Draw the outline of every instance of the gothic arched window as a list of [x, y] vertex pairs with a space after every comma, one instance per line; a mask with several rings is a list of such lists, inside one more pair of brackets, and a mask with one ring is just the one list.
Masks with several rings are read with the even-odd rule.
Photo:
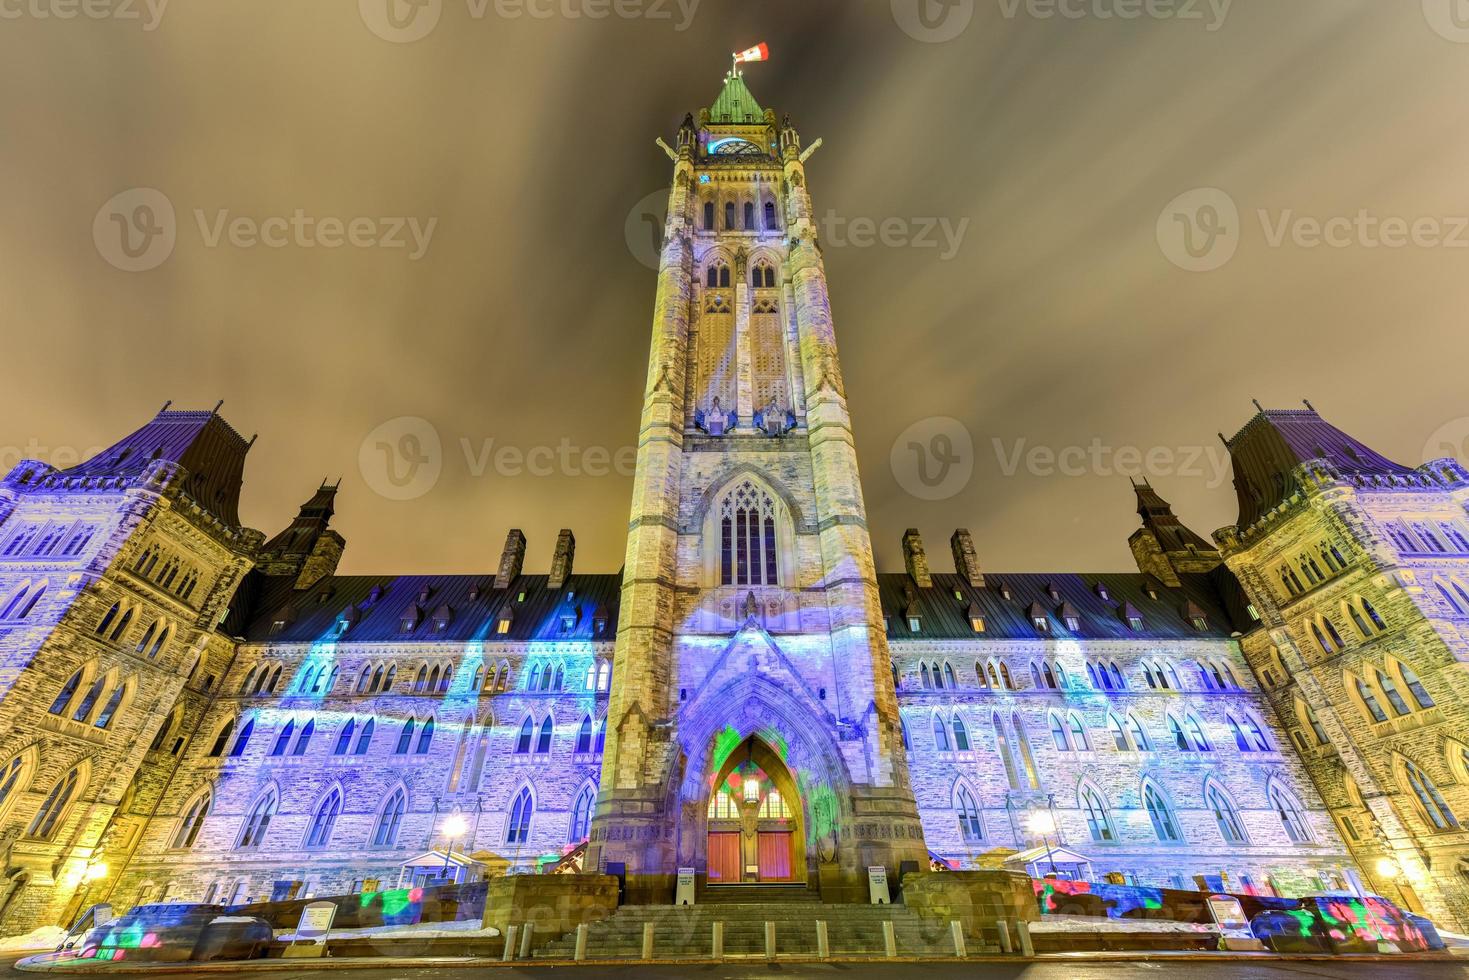
[[260, 846], [278, 807], [278, 798], [272, 789], [259, 799], [248, 815], [241, 831], [237, 844], [237, 849], [254, 849]]
[[1154, 785], [1148, 784], [1144, 790], [1144, 802], [1152, 825], [1159, 840], [1165, 842], [1176, 842], [1183, 839], [1166, 800]]
[[753, 202], [745, 202], [743, 208], [744, 230], [756, 230], [755, 209]]
[[534, 805], [529, 788], [522, 788], [516, 797], [512, 807], [510, 821], [507, 828], [506, 842], [512, 844], [524, 844], [528, 838], [530, 823], [533, 815]]
[[40, 839], [49, 840], [57, 829], [60, 821], [76, 793], [80, 777], [80, 769], [72, 769], [66, 776], [55, 784], [43, 802], [28, 830], [28, 835]]
[[197, 839], [212, 802], [212, 794], [206, 790], [188, 809], [176, 832], [171, 847], [179, 849], [190, 849]]
[[571, 844], [580, 843], [588, 838], [593, 806], [595, 797], [590, 786], [586, 786], [581, 791], [573, 805], [568, 839]]
[[305, 844], [306, 848], [315, 848], [324, 847], [329, 843], [333, 827], [341, 811], [341, 793], [334, 788], [316, 810]]
[[391, 846], [395, 844], [406, 808], [406, 796], [403, 790], [400, 788], [395, 790], [381, 811], [372, 839], [374, 846]]
[[1089, 787], [1085, 787], [1081, 795], [1081, 801], [1090, 835], [1095, 843], [1114, 840], [1114, 834], [1105, 805], [1097, 792]]
[[757, 487], [751, 481], [744, 481], [725, 497], [720, 510], [720, 582], [726, 585], [778, 585], [777, 539], [774, 500], [770, 493]]
[[724, 208], [725, 228], [728, 230], [737, 230], [736, 215], [736, 208], [734, 202], [725, 202]]
[[1224, 841], [1231, 844], [1241, 844], [1246, 842], [1242, 825], [1236, 808], [1217, 786], [1211, 784], [1206, 793], [1205, 800], [1212, 810]]
[[977, 841], [983, 839], [983, 829], [979, 809], [972, 795], [966, 787], [961, 785], [956, 794], [956, 810], [960, 825], [961, 835], [965, 841]]
[[711, 201], [705, 201], [703, 207], [703, 226], [704, 230], [711, 231], [715, 230], [715, 204]]
[[768, 230], [778, 230], [778, 222], [774, 203], [767, 200], [764, 204], [764, 210], [765, 228]]

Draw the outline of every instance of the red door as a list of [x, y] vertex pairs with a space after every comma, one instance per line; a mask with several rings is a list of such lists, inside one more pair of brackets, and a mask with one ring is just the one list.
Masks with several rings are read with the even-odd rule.
[[785, 881], [792, 879], [791, 856], [791, 831], [761, 831], [758, 835], [759, 878], [763, 881]]
[[708, 837], [708, 880], [712, 883], [739, 883], [742, 877], [740, 839], [742, 834], [736, 832], [709, 832]]

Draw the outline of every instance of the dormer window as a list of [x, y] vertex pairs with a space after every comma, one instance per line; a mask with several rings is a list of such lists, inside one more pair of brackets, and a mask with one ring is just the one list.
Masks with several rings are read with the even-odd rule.
[[417, 626], [422, 618], [422, 611], [416, 604], [409, 607], [404, 613], [400, 621], [400, 631], [403, 633], [411, 633]]
[[1080, 619], [1074, 616], [1068, 616], [1064, 621], [1067, 629], [1074, 632], [1080, 630]]
[[1012, 597], [1011, 589], [1005, 584], [1001, 584], [999, 587], [999, 593], [1002, 598], [1009, 601]]
[[382, 587], [374, 585], [370, 591], [369, 596], [369, 602], [372, 603], [379, 601], [383, 593]]
[[1193, 617], [1190, 621], [1194, 629], [1201, 632], [1207, 631], [1208, 627], [1208, 623], [1206, 618], [1201, 616]]
[[578, 617], [578, 610], [574, 606], [563, 610], [560, 615], [560, 629], [563, 634], [569, 634], [574, 630]]
[[1141, 631], [1143, 628], [1143, 620], [1139, 612], [1129, 603], [1124, 605], [1120, 611], [1121, 617], [1133, 631]]
[[917, 633], [921, 631], [921, 618], [915, 614], [908, 614], [907, 620], [909, 631], [913, 633]]
[[478, 600], [480, 596], [480, 588], [478, 584], [471, 586], [468, 595], [469, 601], [473, 602]]
[[599, 635], [603, 634], [606, 630], [608, 623], [608, 613], [604, 607], [599, 607], [594, 614], [593, 619], [593, 630], [594, 634]]
[[976, 633], [983, 633], [985, 630], [985, 620], [978, 608], [971, 603], [967, 608], [966, 615], [972, 630]]
[[1252, 621], [1260, 622], [1260, 614], [1255, 604], [1249, 603], [1246, 607], [1246, 611]]
[[430, 598], [431, 590], [427, 585], [421, 588], [419, 593], [418, 600], [420, 604], [426, 604]]
[[525, 602], [527, 597], [527, 593], [523, 590], [518, 593], [516, 601], [520, 603]]
[[1099, 598], [1106, 600], [1110, 599], [1109, 591], [1106, 585], [1102, 583], [1097, 583], [1095, 586], [1095, 592]]
[[956, 588], [953, 594], [956, 601], [963, 601], [963, 596], [962, 591]]
[[437, 608], [433, 616], [432, 625], [434, 631], [442, 633], [448, 630], [453, 618], [453, 611], [451, 607], [446, 604]]
[[1047, 592], [1053, 602], [1057, 602], [1060, 601], [1060, 595], [1058, 589], [1054, 584], [1048, 583], [1046, 587]]
[[349, 606], [339, 614], [335, 623], [335, 635], [342, 636], [357, 622], [358, 616], [358, 610], [353, 606]]
[[500, 635], [505, 635], [509, 633], [513, 622], [513, 609], [507, 608], [500, 613], [496, 623], [496, 633]]
[[1049, 623], [1046, 617], [1042, 616], [1034, 616], [1032, 619], [1033, 626], [1040, 632], [1049, 632]]

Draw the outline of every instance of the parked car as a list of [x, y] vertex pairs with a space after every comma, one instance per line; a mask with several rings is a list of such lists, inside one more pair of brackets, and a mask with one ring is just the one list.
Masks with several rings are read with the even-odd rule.
[[225, 906], [194, 903], [164, 903], [137, 906], [87, 935], [81, 957], [103, 961], [142, 960], [153, 962], [204, 961], [219, 959], [253, 959], [263, 955], [273, 939], [271, 927], [264, 920], [248, 916], [228, 915]]

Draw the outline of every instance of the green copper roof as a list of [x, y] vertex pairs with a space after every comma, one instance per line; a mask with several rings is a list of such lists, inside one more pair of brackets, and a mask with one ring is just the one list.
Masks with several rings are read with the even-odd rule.
[[758, 123], [764, 120], [764, 111], [745, 84], [742, 75], [738, 73], [727, 74], [722, 91], [709, 110], [710, 123]]

